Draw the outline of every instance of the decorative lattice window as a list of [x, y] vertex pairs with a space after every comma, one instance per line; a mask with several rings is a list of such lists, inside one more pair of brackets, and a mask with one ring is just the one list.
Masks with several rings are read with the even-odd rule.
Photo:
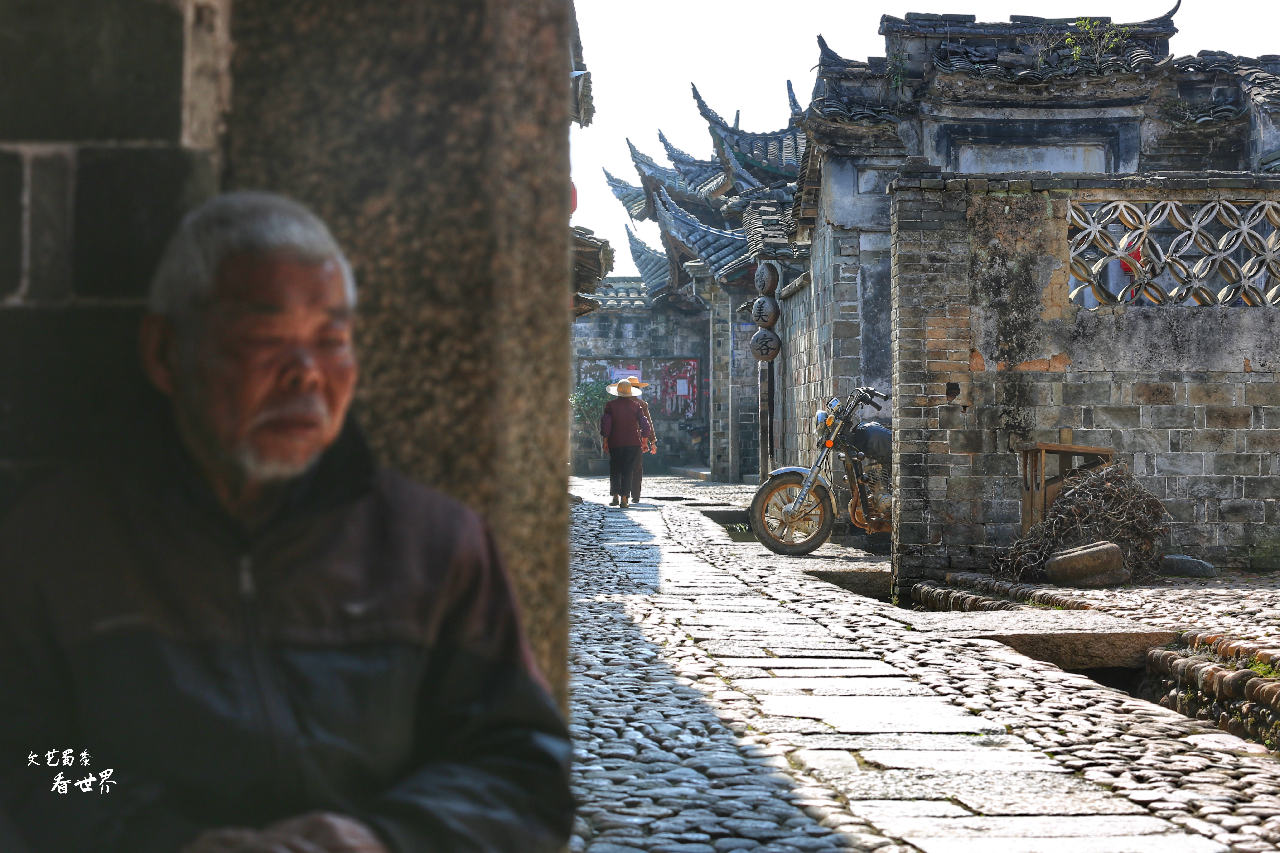
[[1075, 282], [1071, 299], [1090, 305], [1141, 304], [1160, 305], [1280, 306], [1280, 201], [1253, 201], [1072, 203], [1069, 211], [1071, 272]]

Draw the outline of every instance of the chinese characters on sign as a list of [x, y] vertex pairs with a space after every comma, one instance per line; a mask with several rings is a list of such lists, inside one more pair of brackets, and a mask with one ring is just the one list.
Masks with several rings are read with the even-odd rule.
[[[74, 785], [82, 792], [88, 793], [92, 792], [94, 784], [98, 785], [99, 793], [106, 794], [116, 782], [112, 780], [113, 770], [108, 768], [101, 771], [96, 775], [91, 772], [83, 779], [75, 780], [66, 777], [63, 772], [58, 772], [53, 781], [51, 791], [60, 794], [67, 794], [70, 786]], [[72, 749], [65, 750], [51, 750], [44, 753], [44, 762], [40, 761], [40, 755], [35, 752], [28, 753], [27, 766], [72, 767], [76, 765], [76, 752]], [[86, 750], [79, 753], [80, 765], [87, 768], [90, 764], [90, 755]]]

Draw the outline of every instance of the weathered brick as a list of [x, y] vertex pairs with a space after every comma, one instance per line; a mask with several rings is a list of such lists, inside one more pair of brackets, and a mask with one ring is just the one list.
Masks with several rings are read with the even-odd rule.
[[962, 453], [980, 453], [983, 449], [984, 436], [986, 431], [974, 429], [954, 429], [949, 431], [948, 442], [953, 452]]
[[1062, 401], [1065, 405], [1094, 406], [1108, 405], [1111, 401], [1111, 382], [1083, 382], [1081, 383], [1064, 383], [1062, 390]]
[[1187, 386], [1188, 404], [1193, 405], [1231, 405], [1234, 401], [1234, 389], [1231, 385], [1213, 384], [1204, 384], [1194, 383]]
[[1260, 475], [1262, 454], [1222, 454], [1213, 454], [1213, 473], [1223, 475]]
[[1229, 429], [1248, 429], [1252, 423], [1253, 409], [1249, 407], [1207, 406], [1205, 410], [1206, 422], [1206, 427], [1212, 429], [1216, 428]]
[[1138, 428], [1141, 424], [1141, 410], [1134, 406], [1094, 406], [1092, 410], [1094, 427], [1103, 428]]
[[1262, 523], [1265, 517], [1265, 508], [1262, 500], [1228, 500], [1220, 501], [1218, 505], [1218, 521], [1227, 522]]
[[1280, 406], [1280, 382], [1274, 382], [1266, 383], [1256, 382], [1245, 386], [1245, 397], [1244, 402], [1249, 405]]
[[1172, 383], [1135, 383], [1132, 387], [1132, 402], [1147, 405], [1164, 405], [1171, 404], [1174, 398], [1173, 387]]

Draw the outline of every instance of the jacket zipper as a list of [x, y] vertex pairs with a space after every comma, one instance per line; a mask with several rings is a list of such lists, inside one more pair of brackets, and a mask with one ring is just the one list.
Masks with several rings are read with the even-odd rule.
[[282, 749], [279, 736], [283, 730], [282, 723], [273, 711], [273, 706], [269, 696], [269, 683], [265, 653], [260, 636], [260, 628], [256, 599], [257, 593], [252, 556], [247, 553], [241, 557], [239, 569], [239, 591], [241, 600], [242, 618], [254, 690], [265, 725], [271, 754], [271, 779], [273, 788], [281, 790], [284, 782]]

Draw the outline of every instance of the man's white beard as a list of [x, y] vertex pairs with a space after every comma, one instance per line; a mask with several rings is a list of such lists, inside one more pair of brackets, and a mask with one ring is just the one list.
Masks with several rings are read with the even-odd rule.
[[260, 458], [254, 448], [246, 447], [239, 452], [237, 460], [243, 473], [247, 479], [260, 482], [275, 482], [293, 479], [305, 473], [319, 457], [319, 452], [303, 462], [287, 462]]
[[[293, 479], [303, 474], [316, 462], [322, 451], [300, 462], [290, 462], [261, 458], [250, 442], [237, 452], [237, 460], [246, 479], [262, 482], [275, 482]], [[317, 395], [307, 395], [262, 411], [255, 419], [253, 426], [284, 416], [303, 414], [320, 417], [324, 429], [328, 428], [330, 417], [322, 399]]]

